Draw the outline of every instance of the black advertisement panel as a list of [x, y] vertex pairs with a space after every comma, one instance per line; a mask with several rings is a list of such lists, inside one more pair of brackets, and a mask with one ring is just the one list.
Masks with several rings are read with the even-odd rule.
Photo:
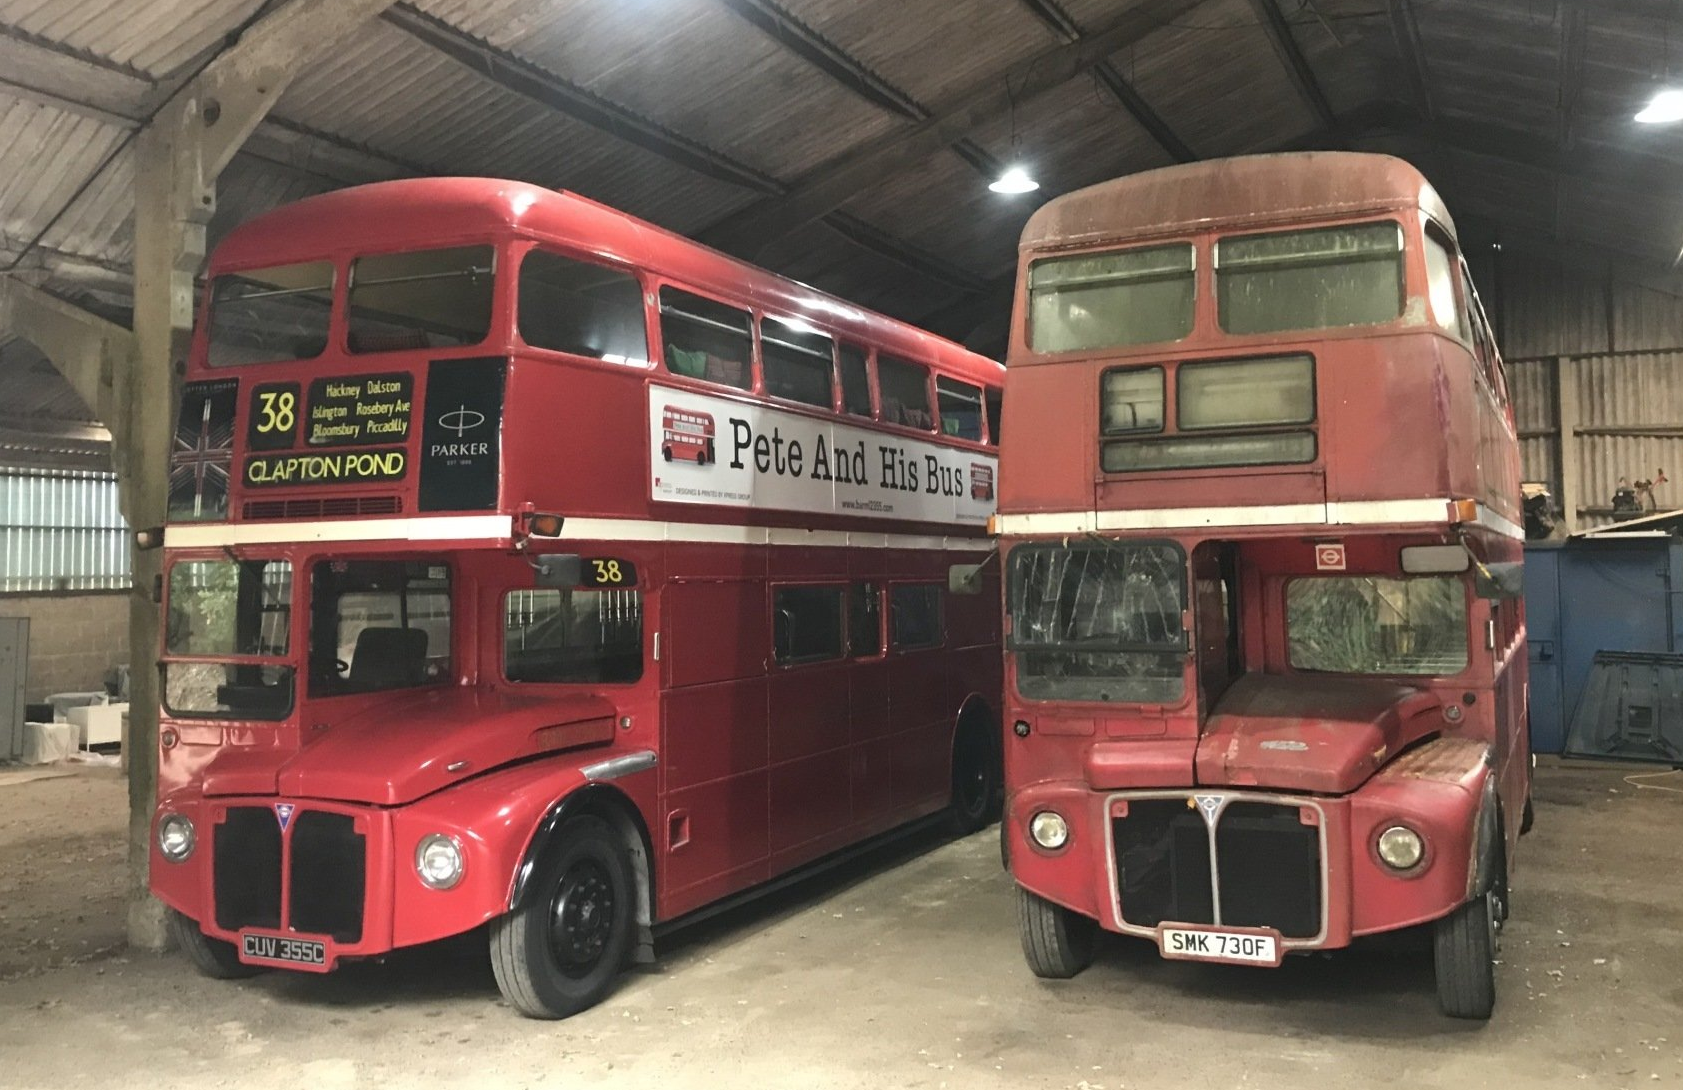
[[418, 508], [424, 511], [494, 509], [498, 496], [501, 428], [506, 360], [500, 357], [431, 361], [428, 371], [420, 456]]
[[412, 412], [413, 377], [407, 373], [390, 373], [316, 379], [310, 383], [304, 437], [305, 445], [313, 447], [362, 446], [403, 443], [408, 439]]
[[227, 519], [238, 383], [236, 379], [188, 383], [184, 388], [170, 460], [167, 519], [172, 522], [211, 521]]
[[295, 445], [299, 408], [299, 385], [295, 383], [264, 383], [255, 385], [252, 389], [247, 410], [247, 448], [251, 450], [287, 449]]

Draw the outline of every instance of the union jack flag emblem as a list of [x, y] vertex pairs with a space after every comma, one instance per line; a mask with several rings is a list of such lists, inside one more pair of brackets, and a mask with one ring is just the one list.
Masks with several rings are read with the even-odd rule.
[[233, 420], [237, 385], [233, 383], [196, 383], [188, 386], [183, 394], [181, 416], [178, 422], [171, 456], [169, 486], [169, 517], [177, 522], [226, 518], [232, 460]]

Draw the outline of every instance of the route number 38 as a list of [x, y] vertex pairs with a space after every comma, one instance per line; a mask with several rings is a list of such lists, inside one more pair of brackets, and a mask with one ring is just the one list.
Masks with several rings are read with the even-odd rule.
[[258, 408], [259, 418], [256, 423], [256, 432], [265, 434], [277, 431], [291, 432], [296, 424], [296, 394], [289, 390], [260, 392]]
[[616, 559], [593, 559], [591, 562], [594, 568], [594, 581], [598, 584], [619, 584], [625, 581], [620, 562]]

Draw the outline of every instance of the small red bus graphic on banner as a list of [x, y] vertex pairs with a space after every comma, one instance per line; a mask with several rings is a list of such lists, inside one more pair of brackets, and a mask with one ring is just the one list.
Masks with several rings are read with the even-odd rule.
[[971, 463], [970, 468], [970, 493], [972, 500], [987, 502], [994, 499], [994, 472], [991, 466], [983, 464]]
[[715, 462], [715, 421], [710, 414], [666, 406], [662, 413], [662, 439], [661, 452], [664, 459], [669, 462], [676, 460], [693, 461], [699, 466]]
[[1341, 571], [1346, 570], [1346, 555], [1344, 543], [1322, 543], [1315, 546], [1316, 569], [1322, 571]]

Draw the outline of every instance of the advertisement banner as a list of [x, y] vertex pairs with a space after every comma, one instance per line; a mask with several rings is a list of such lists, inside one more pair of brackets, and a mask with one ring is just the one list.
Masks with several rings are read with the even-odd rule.
[[739, 507], [979, 526], [995, 511], [996, 456], [761, 406], [652, 385], [648, 409], [651, 444], [651, 499], [664, 502]]

